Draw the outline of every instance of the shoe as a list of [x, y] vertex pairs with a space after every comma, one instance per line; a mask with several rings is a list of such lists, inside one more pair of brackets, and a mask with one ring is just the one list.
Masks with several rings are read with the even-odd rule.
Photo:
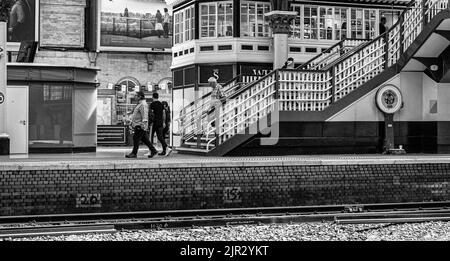
[[173, 151], [171, 148], [168, 148], [167, 151], [166, 156], [165, 154], [166, 157], [170, 156]]
[[157, 156], [157, 152], [153, 152], [147, 157], [150, 158], [154, 158], [155, 156], [156, 154]]
[[125, 156], [127, 157], [125, 158], [137, 158], [137, 155], [135, 154], [130, 154]]
[[162, 152], [157, 155], [161, 156], [165, 156], [167, 152], [165, 151]]

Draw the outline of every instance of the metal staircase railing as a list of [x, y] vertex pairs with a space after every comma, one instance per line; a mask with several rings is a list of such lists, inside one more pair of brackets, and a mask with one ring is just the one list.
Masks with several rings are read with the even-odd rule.
[[[449, 8], [448, 0], [413, 0], [401, 16], [398, 22], [384, 34], [371, 41], [358, 46], [331, 63], [324, 61], [310, 67], [322, 69], [306, 70], [302, 68], [294, 70], [276, 70], [232, 94], [219, 110], [219, 126], [214, 127], [210, 124], [216, 120], [210, 120], [206, 117], [197, 118], [197, 123], [202, 126], [203, 133], [202, 139], [207, 151], [224, 143], [237, 134], [244, 133], [245, 130], [277, 109], [281, 111], [323, 111], [333, 103], [338, 101], [382, 73], [387, 69], [397, 64], [401, 56], [413, 43], [426, 25], [441, 11]], [[322, 56], [326, 60], [326, 56]]]

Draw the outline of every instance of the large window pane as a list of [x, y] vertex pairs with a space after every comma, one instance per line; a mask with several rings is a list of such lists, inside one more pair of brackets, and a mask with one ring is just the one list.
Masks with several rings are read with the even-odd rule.
[[243, 2], [241, 5], [241, 36], [260, 37], [270, 37], [270, 30], [269, 25], [264, 16], [266, 13], [270, 12], [270, 3], [265, 3]]
[[31, 85], [29, 89], [30, 94], [29, 119], [30, 123], [29, 128], [29, 138], [30, 148], [49, 147], [71, 147], [73, 143], [72, 126], [72, 103], [73, 87], [72, 85], [54, 84], [45, 84], [43, 85]]

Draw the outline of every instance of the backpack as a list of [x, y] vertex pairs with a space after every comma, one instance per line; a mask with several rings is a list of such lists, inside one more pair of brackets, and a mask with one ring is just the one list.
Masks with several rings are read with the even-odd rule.
[[149, 105], [148, 119], [148, 123], [150, 127], [154, 122], [155, 118], [155, 115], [153, 111], [150, 107]]

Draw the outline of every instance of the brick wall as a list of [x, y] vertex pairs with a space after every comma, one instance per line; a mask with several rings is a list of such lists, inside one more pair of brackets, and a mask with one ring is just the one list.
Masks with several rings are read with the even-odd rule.
[[[295, 206], [302, 205], [402, 202], [412, 202], [450, 200], [450, 164], [434, 164], [429, 164], [309, 166], [277, 166], [170, 168], [76, 170], [18, 170], [12, 171], [0, 170], [0, 215], [13, 215], [59, 213], [162, 210], [243, 207]], [[100, 201], [90, 206], [80, 206], [80, 195], [96, 195]]]
[[85, 41], [85, 34], [84, 30], [85, 24], [85, 14], [86, 0], [40, 0], [40, 45], [48, 47], [54, 46], [59, 47], [74, 47], [83, 48]]

